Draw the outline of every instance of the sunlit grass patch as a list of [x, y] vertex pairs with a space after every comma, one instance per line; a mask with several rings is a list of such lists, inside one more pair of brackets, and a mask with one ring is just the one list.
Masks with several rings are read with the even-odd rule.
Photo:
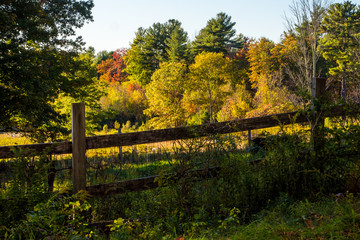
[[0, 146], [5, 146], [18, 145], [31, 144], [31, 143], [30, 139], [25, 137], [18, 134], [2, 133], [0, 135]]

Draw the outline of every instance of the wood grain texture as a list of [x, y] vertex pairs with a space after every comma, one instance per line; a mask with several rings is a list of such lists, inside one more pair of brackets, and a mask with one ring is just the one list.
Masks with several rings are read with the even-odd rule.
[[85, 190], [86, 186], [86, 152], [85, 129], [85, 103], [74, 103], [71, 105], [72, 115], [72, 170], [73, 188], [75, 193], [81, 190]]

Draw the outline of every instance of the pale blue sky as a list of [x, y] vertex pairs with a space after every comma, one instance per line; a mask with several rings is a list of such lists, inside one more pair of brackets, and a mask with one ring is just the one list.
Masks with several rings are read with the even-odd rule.
[[124, 47], [128, 48], [133, 40], [135, 33], [139, 27], [147, 28], [156, 22], [164, 23], [170, 19], [176, 19], [180, 21], [184, 29], [188, 34], [189, 38], [192, 40], [200, 30], [206, 26], [208, 20], [215, 17], [220, 12], [224, 12], [232, 17], [232, 21], [236, 23], [235, 27], [237, 34], [241, 33], [246, 36], [255, 38], [266, 37], [276, 42], [280, 42], [280, 37], [285, 29], [285, 14], [289, 16], [289, 10], [292, 0], [94, 0], [95, 7], [93, 9], [94, 22], [86, 25], [81, 29], [77, 33], [82, 36], [88, 46], [93, 46], [97, 52], [104, 50], [109, 51]]

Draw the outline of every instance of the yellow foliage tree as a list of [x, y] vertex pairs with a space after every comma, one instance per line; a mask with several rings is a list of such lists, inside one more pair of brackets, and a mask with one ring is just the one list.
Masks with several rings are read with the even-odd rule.
[[290, 94], [287, 88], [282, 84], [283, 76], [281, 69], [283, 63], [282, 60], [282, 45], [277, 45], [273, 42], [264, 38], [263, 38], [250, 46], [248, 53], [248, 57], [250, 64], [250, 82], [252, 83], [252, 87], [256, 90], [254, 97], [254, 101], [255, 109], [247, 113], [246, 117], [250, 117], [264, 115], [282, 112], [292, 109], [293, 107], [290, 101]]
[[152, 118], [149, 123], [153, 128], [176, 127], [181, 126], [185, 124], [185, 112], [182, 106], [182, 102], [184, 91], [185, 77], [187, 66], [181, 63], [170, 62], [161, 64], [160, 68], [153, 73], [152, 80], [147, 86], [147, 90], [146, 95], [150, 106], [143, 112]]
[[229, 121], [237, 119], [240, 119], [245, 117], [247, 112], [248, 112], [252, 109], [251, 106], [251, 96], [250, 92], [246, 90], [245, 84], [238, 84], [235, 89], [234, 93], [228, 96], [225, 101], [221, 109], [217, 114], [216, 117], [217, 117], [217, 121]]
[[205, 109], [208, 111], [211, 123], [215, 121], [215, 115], [221, 108], [226, 96], [229, 94], [228, 86], [230, 76], [227, 70], [227, 67], [229, 63], [229, 59], [225, 58], [222, 53], [203, 52], [196, 56], [193, 64], [189, 66], [189, 80], [186, 89], [186, 98], [197, 105], [201, 109]]

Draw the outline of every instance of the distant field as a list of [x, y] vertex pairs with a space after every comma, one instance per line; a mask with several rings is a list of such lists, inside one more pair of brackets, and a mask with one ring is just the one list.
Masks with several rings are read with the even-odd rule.
[[31, 144], [31, 142], [29, 139], [18, 134], [5, 133], [1, 133], [0, 136], [0, 146], [18, 145], [29, 144]]

